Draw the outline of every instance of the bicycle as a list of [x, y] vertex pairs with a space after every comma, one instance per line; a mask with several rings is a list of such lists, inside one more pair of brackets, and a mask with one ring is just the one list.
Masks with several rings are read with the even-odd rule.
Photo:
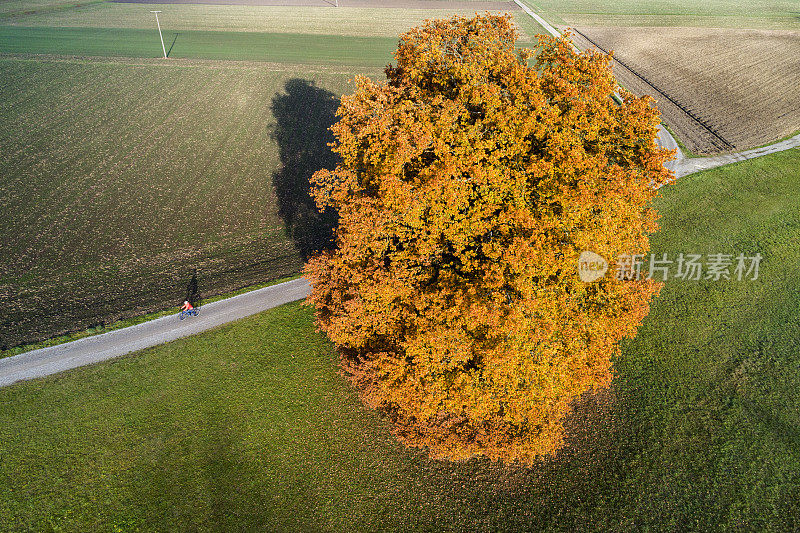
[[196, 308], [192, 308], [194, 309], [180, 311], [179, 315], [178, 316], [179, 320], [184, 320], [186, 317], [191, 316], [197, 316], [198, 312]]

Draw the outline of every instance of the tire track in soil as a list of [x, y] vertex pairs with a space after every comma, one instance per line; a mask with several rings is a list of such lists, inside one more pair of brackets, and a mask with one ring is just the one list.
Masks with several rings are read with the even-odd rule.
[[[706, 140], [713, 147], [713, 151], [724, 152], [735, 150], [734, 144], [727, 140], [704, 120], [696, 115], [690, 110], [620, 59], [615, 56], [612, 61], [621, 67], [628, 73], [637, 79], [653, 92], [660, 95], [676, 108], [681, 113], [694, 125], [695, 129], [699, 129], [705, 134]], [[604, 53], [609, 52], [581, 31], [575, 28], [570, 29], [582, 40]], [[667, 121], [671, 122], [675, 119], [662, 111], [662, 117]], [[614, 74], [619, 76], [619, 72]], [[647, 93], [652, 92], [648, 90]]]

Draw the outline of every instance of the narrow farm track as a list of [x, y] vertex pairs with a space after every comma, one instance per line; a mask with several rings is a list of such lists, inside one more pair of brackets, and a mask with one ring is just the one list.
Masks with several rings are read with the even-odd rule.
[[751, 159], [778, 152], [794, 148], [800, 148], [800, 133], [788, 139], [763, 147], [730, 154], [698, 158], [682, 158], [671, 168], [674, 170], [676, 179], [696, 172]]
[[304, 279], [300, 278], [253, 291], [237, 296], [202, 306], [198, 315], [179, 321], [175, 314], [129, 327], [59, 345], [31, 351], [7, 358], [0, 359], [0, 387], [10, 385], [16, 382], [42, 377], [106, 360], [188, 336], [194, 335], [236, 320], [306, 297], [310, 291], [310, 284]]

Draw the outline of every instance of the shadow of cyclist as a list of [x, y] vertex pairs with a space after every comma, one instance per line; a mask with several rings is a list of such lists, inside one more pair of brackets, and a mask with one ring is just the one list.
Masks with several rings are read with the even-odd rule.
[[189, 302], [194, 308], [199, 308], [202, 302], [199, 292], [199, 287], [197, 275], [197, 269], [193, 269], [192, 276], [187, 286], [185, 300]]

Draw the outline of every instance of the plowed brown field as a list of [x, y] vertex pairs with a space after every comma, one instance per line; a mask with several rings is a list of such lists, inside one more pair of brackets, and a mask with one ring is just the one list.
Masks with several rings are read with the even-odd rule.
[[650, 94], [655, 98], [664, 121], [691, 151], [704, 154], [746, 149], [775, 141], [800, 129], [800, 32], [784, 30], [755, 30], [692, 28], [606, 28], [577, 28], [576, 44], [583, 48], [594, 46], [615, 53], [614, 71], [621, 85], [637, 94]]
[[308, 66], [267, 68], [264, 63], [132, 60], [0, 59], [0, 349], [174, 306], [191, 294], [206, 297], [293, 274], [301, 269], [304, 256], [323, 245], [327, 236], [308, 195], [308, 178], [315, 169], [332, 166], [327, 128], [333, 123], [339, 95], [349, 90], [351, 71], [333, 72]]

